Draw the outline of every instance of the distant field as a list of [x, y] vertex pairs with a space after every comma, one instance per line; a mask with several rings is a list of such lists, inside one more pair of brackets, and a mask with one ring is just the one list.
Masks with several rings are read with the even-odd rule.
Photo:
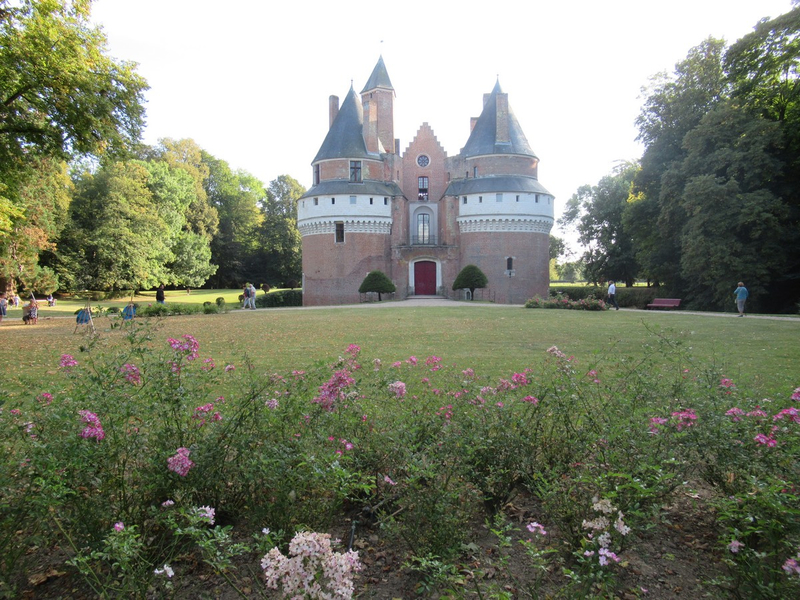
[[[800, 321], [779, 320], [639, 311], [588, 312], [526, 309], [518, 307], [461, 302], [445, 307], [419, 307], [410, 302], [393, 302], [380, 305], [314, 309], [290, 309], [246, 311], [235, 310], [227, 314], [179, 316], [161, 319], [153, 343], [164, 345], [166, 338], [190, 333], [200, 341], [201, 356], [239, 364], [245, 352], [260, 372], [282, 372], [337, 358], [351, 342], [362, 346], [362, 359], [377, 357], [385, 362], [432, 355], [441, 356], [445, 362], [495, 378], [538, 364], [547, 348], [554, 345], [577, 358], [578, 369], [601, 369], [609, 357], [627, 356], [634, 361], [662, 341], [682, 343], [696, 360], [721, 366], [727, 376], [752, 386], [762, 395], [783, 394], [800, 385]], [[0, 325], [0, 389], [11, 395], [38, 393], [49, 386], [48, 377], [56, 373], [61, 353], [78, 354], [87, 341], [82, 333], [74, 334], [75, 319], [55, 318], [60, 312], [44, 307], [37, 326], [25, 326], [13, 314]], [[239, 290], [167, 293], [167, 302], [180, 301], [202, 302], [223, 295], [229, 303], [236, 305]], [[111, 330], [112, 318], [97, 318], [97, 328], [105, 343], [114, 345], [123, 339], [118, 329]], [[80, 303], [70, 305], [63, 302], [56, 308], [69, 316]], [[152, 296], [142, 295], [136, 301], [153, 301]]]

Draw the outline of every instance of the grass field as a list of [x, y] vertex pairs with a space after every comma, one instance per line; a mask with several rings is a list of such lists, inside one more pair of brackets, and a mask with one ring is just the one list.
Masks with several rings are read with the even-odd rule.
[[[384, 361], [402, 360], [410, 356], [440, 356], [447, 363], [495, 377], [503, 376], [537, 362], [548, 347], [555, 345], [575, 357], [587, 371], [619, 356], [639, 357], [662, 337], [683, 343], [697, 359], [723, 366], [726, 375], [761, 391], [765, 396], [796, 388], [800, 371], [800, 321], [638, 311], [589, 312], [524, 309], [516, 307], [458, 302], [446, 307], [419, 307], [408, 301], [376, 305], [313, 309], [234, 311], [226, 314], [179, 316], [161, 319], [155, 343], [165, 344], [166, 338], [189, 333], [199, 339], [202, 357], [211, 356], [218, 362], [240, 362], [244, 353], [264, 372], [283, 372], [338, 357], [350, 342], [362, 346], [364, 356], [380, 358]], [[62, 301], [56, 309], [42, 308], [37, 326], [26, 326], [12, 313], [0, 326], [0, 369], [3, 389], [7, 397], [38, 392], [48, 374], [54, 373], [61, 353], [78, 354], [86, 340], [80, 332], [74, 335], [75, 319], [52, 317], [71, 316], [75, 308]], [[167, 302], [210, 302], [222, 294], [235, 307], [239, 290], [207, 291], [168, 293]], [[111, 326], [115, 316], [96, 319], [97, 330], [110, 344], [121, 337]], [[149, 301], [146, 295], [136, 300]]]

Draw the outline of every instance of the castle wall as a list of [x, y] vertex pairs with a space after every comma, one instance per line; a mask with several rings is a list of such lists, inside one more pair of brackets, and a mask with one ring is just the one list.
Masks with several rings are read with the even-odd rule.
[[359, 303], [360, 298], [358, 289], [368, 273], [374, 269], [389, 273], [390, 251], [389, 236], [384, 234], [349, 232], [345, 223], [344, 243], [335, 243], [335, 233], [308, 235], [303, 237], [303, 306], [315, 306]]
[[[498, 303], [520, 304], [536, 295], [547, 297], [549, 290], [549, 234], [543, 233], [487, 231], [468, 233], [461, 232], [460, 261], [460, 269], [469, 264], [477, 265], [488, 278], [488, 286], [480, 292], [476, 291], [476, 297], [484, 297]], [[507, 271], [508, 257], [512, 258], [512, 272]], [[452, 286], [452, 278], [448, 285]]]

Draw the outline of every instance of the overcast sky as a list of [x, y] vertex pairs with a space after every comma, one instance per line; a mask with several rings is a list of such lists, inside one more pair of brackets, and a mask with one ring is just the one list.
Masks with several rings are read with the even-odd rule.
[[256, 176], [266, 184], [284, 173], [311, 187], [311, 162], [327, 133], [329, 95], [344, 99], [351, 84], [360, 92], [381, 54], [395, 90], [395, 133], [404, 151], [422, 123], [429, 123], [448, 155], [456, 155], [468, 139], [470, 118], [480, 114], [483, 94], [491, 91], [497, 77], [539, 161], [539, 180], [556, 198], [556, 216], [581, 184], [595, 184], [620, 161], [639, 159], [642, 153], [634, 123], [642, 104], [641, 89], [657, 72], [669, 71], [709, 35], [731, 43], [748, 33], [761, 18], [778, 16], [791, 10], [791, 0], [565, 0], [544, 2], [537, 0], [475, 2], [460, 0], [346, 2], [307, 0], [95, 0], [92, 19], [106, 31], [111, 56], [139, 63], [138, 71], [148, 82], [146, 143], [155, 144], [160, 138], [192, 138], [209, 153]]

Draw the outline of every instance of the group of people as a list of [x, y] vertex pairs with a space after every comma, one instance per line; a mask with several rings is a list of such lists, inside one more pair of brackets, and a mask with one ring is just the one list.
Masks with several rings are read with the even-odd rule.
[[[733, 293], [735, 297], [735, 302], [739, 313], [739, 317], [745, 316], [745, 306], [749, 293], [743, 282], [739, 281]], [[607, 293], [608, 299], [608, 303], [614, 306], [616, 310], [619, 310], [619, 306], [616, 299], [616, 286], [614, 280], [610, 280]]]
[[250, 308], [254, 310], [256, 309], [255, 301], [256, 297], [256, 289], [252, 283], [246, 283], [243, 288], [243, 309]]
[[[23, 306], [23, 324], [34, 324], [38, 323], [38, 302], [33, 296], [30, 301]], [[20, 299], [18, 295], [14, 294], [8, 297], [6, 292], [0, 292], [0, 323], [6, 317], [9, 306], [18, 307], [20, 303]]]

